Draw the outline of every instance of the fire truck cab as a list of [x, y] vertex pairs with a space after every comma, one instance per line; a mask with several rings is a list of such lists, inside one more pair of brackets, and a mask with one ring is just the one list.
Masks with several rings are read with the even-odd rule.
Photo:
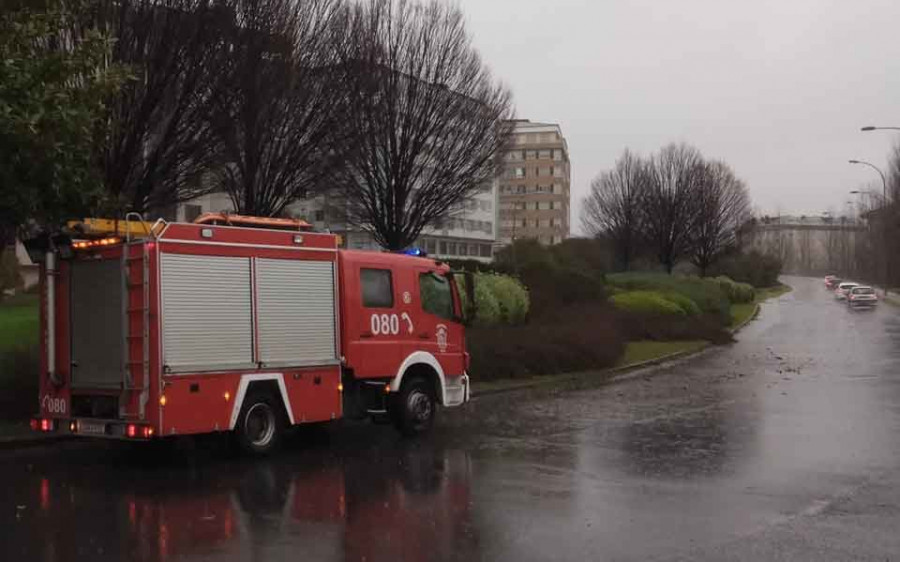
[[41, 263], [41, 366], [38, 417], [31, 421], [35, 430], [85, 436], [145, 440], [171, 436], [231, 431], [244, 451], [263, 454], [277, 446], [284, 429], [292, 425], [369, 416], [394, 423], [405, 435], [421, 434], [431, 428], [438, 408], [463, 405], [470, 396], [464, 328], [463, 297], [449, 266], [425, 257], [339, 249], [336, 235], [311, 232], [303, 222], [218, 215], [202, 217], [192, 224], [158, 222], [152, 226], [139, 221], [81, 221], [62, 234], [28, 241], [29, 253]]

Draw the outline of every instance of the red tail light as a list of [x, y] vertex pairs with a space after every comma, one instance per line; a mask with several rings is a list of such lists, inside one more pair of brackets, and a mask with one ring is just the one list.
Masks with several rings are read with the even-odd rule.
[[42, 432], [47, 432], [51, 431], [53, 427], [53, 423], [52, 420], [48, 419], [41, 419], [40, 427]]
[[32, 418], [30, 421], [30, 427], [32, 431], [38, 431], [40, 427], [39, 424], [39, 420]]
[[132, 438], [136, 437], [137, 433], [137, 426], [133, 424], [129, 424], [126, 429], [126, 433], [127, 437]]

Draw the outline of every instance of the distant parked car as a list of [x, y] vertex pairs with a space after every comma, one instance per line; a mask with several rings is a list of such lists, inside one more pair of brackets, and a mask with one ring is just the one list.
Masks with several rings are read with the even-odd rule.
[[839, 284], [843, 282], [843, 279], [835, 276], [827, 276], [825, 279], [825, 284], [826, 288], [832, 291], [836, 289]]
[[824, 279], [824, 283], [826, 287], [828, 287], [830, 283], [831, 280], [835, 278], [835, 276], [833, 275], [826, 275]]
[[858, 283], [848, 282], [843, 282], [838, 285], [836, 290], [834, 292], [835, 298], [839, 300], [846, 300], [847, 296], [851, 289], [858, 286]]
[[853, 307], [869, 307], [877, 305], [878, 299], [875, 290], [871, 287], [858, 285], [850, 289], [847, 299], [848, 306]]

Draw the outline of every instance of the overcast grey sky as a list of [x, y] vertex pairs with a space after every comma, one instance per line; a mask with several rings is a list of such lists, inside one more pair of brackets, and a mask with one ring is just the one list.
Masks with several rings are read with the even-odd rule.
[[818, 214], [829, 209], [841, 211], [852, 190], [879, 178], [874, 170], [846, 163], [851, 158], [868, 160], [883, 168], [895, 135], [888, 131], [858, 132], [862, 125], [900, 126], [900, 0], [460, 0], [476, 45], [493, 72], [513, 90], [518, 117], [560, 123], [569, 144], [572, 164], [573, 232], [579, 232], [578, 203], [593, 176], [610, 166], [626, 146], [644, 155], [671, 141], [685, 141], [698, 147], [706, 157], [726, 160], [748, 184], [755, 208], [764, 213]]

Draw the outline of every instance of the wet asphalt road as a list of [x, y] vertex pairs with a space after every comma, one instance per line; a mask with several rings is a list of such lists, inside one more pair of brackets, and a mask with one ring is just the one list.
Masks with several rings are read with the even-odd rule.
[[796, 290], [763, 306], [762, 315], [739, 334], [737, 343], [614, 385], [545, 389], [483, 397], [460, 411], [445, 414], [433, 438], [421, 443], [400, 441], [389, 427], [358, 425], [304, 429], [293, 436], [286, 452], [265, 461], [233, 460], [212, 440], [159, 451], [81, 442], [17, 452], [0, 451], [0, 560], [56, 561], [69, 560], [468, 560], [900, 560], [900, 309], [885, 306], [873, 311], [850, 311], [826, 293], [819, 280], [787, 278]]

